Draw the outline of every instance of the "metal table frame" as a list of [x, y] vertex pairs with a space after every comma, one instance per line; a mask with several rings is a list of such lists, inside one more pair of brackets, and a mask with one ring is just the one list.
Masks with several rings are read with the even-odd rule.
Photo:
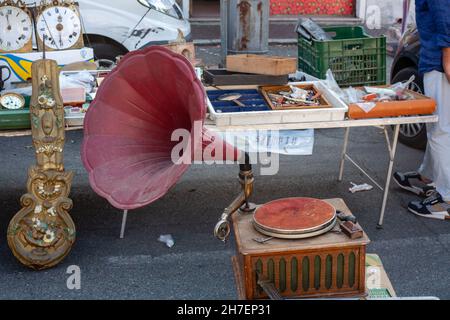
[[[387, 202], [389, 195], [389, 190], [398, 143], [400, 126], [405, 124], [424, 123], [434, 123], [438, 121], [438, 117], [435, 114], [430, 116], [414, 116], [390, 118], [365, 119], [359, 120], [352, 120], [317, 122], [294, 123], [276, 124], [216, 126], [212, 121], [207, 120], [205, 125], [207, 129], [214, 131], [231, 131], [258, 130], [289, 130], [312, 129], [330, 129], [343, 128], [345, 129], [343, 149], [342, 150], [338, 181], [342, 182], [345, 168], [345, 163], [347, 160], [372, 181], [383, 193], [383, 198], [380, 212], [379, 221], [377, 227], [382, 229], [386, 208]], [[384, 188], [359, 165], [352, 159], [348, 153], [348, 146], [350, 130], [353, 127], [381, 127], [384, 133], [387, 145], [387, 149], [389, 157], [389, 164]], [[393, 139], [389, 138], [388, 127], [393, 127]]]
[[[433, 123], [438, 121], [438, 117], [434, 115], [429, 116], [419, 116], [373, 119], [313, 122], [276, 124], [248, 125], [222, 126], [217, 126], [210, 120], [206, 120], [205, 125], [206, 128], [213, 131], [242, 131], [251, 129], [254, 130], [289, 130], [312, 129], [329, 129], [344, 128], [345, 132], [339, 172], [339, 181], [343, 180], [345, 165], [347, 160], [372, 181], [380, 190], [384, 192], [378, 224], [379, 229], [383, 225], [393, 168], [397, 149], [400, 126], [404, 124], [425, 123]], [[387, 176], [384, 188], [359, 165], [352, 159], [348, 153], [348, 145], [350, 130], [353, 127], [382, 127], [386, 140], [389, 158], [389, 162]], [[0, 131], [0, 137], [14, 137], [31, 135], [31, 130], [21, 130], [17, 131]], [[124, 211], [122, 224], [120, 238], [124, 237], [125, 228], [128, 211]], [[388, 127], [394, 126], [394, 132], [392, 140], [389, 138]], [[68, 127], [67, 131], [78, 130], [82, 130], [82, 127]]]

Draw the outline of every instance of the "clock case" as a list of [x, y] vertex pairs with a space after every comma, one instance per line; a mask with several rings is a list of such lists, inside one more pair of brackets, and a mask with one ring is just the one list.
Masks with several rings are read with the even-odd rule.
[[[39, 18], [45, 10], [56, 6], [69, 8], [74, 11], [79, 18], [81, 23], [81, 17], [79, 9], [78, 4], [72, 1], [49, 1], [51, 2], [42, 1], [39, 7], [35, 11], [35, 26]], [[72, 46], [68, 48], [62, 49], [56, 49], [49, 47], [46, 45], [44, 46], [43, 40], [40, 38], [38, 33], [37, 28], [35, 29], [36, 39], [39, 51], [59, 51], [75, 49], [80, 49], [84, 47], [83, 27], [81, 24], [81, 33], [79, 38], [77, 42]]]
[[25, 107], [21, 109], [15, 110], [10, 110], [3, 108], [0, 109], [0, 130], [12, 130], [29, 129], [31, 128], [30, 113], [29, 107], [30, 101], [30, 97], [25, 97]]
[[[5, 1], [0, 1], [0, 8], [6, 6], [10, 6], [19, 8], [25, 12], [29, 17], [31, 22], [31, 28], [34, 28], [34, 18], [32, 12], [22, 0], [13, 1], [11, 0], [3, 0]], [[0, 53], [21, 53], [32, 52], [33, 50], [32, 44], [33, 42], [33, 37], [34, 33], [33, 33], [28, 42], [21, 48], [17, 50], [8, 51], [4, 51], [0, 49]]]

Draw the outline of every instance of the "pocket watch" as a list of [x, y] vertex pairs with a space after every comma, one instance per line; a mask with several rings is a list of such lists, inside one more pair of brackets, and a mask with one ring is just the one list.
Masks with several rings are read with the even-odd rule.
[[40, 6], [36, 20], [36, 32], [38, 36], [38, 46], [40, 51], [43, 51], [44, 43], [47, 50], [62, 50], [80, 48], [84, 47], [81, 20], [77, 6], [73, 2], [59, 1], [52, 1], [49, 5], [44, 2]]
[[0, 96], [0, 105], [4, 108], [10, 110], [16, 110], [24, 108], [25, 104], [25, 100], [23, 96], [19, 94], [13, 93], [7, 93]]
[[30, 11], [26, 7], [25, 3], [20, 0], [14, 2], [11, 0], [6, 0], [0, 3], [0, 52], [32, 52], [32, 41], [33, 25]]

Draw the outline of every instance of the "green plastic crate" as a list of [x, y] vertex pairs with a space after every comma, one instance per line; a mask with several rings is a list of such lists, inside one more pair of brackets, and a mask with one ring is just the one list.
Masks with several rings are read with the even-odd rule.
[[308, 40], [299, 35], [298, 38], [298, 44], [299, 70], [320, 79], [325, 79], [327, 70], [331, 69], [338, 84], [343, 87], [353, 86], [376, 85], [382, 85], [386, 84], [386, 40], [385, 36], [377, 37], [371, 37], [365, 33], [362, 27], [328, 27], [323, 29], [332, 36], [333, 40], [322, 41]]

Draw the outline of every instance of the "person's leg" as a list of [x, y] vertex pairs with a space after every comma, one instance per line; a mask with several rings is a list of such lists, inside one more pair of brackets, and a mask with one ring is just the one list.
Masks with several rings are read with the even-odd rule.
[[429, 198], [421, 202], [412, 202], [408, 205], [408, 209], [415, 214], [422, 216], [440, 219], [450, 219], [450, 84], [444, 74], [436, 71], [426, 74], [424, 78], [425, 94], [437, 101], [437, 114], [440, 118], [437, 124], [427, 126], [428, 134], [428, 143], [424, 161], [419, 171], [422, 175], [433, 179], [436, 187], [437, 193]]
[[444, 74], [436, 71], [426, 74], [424, 78], [425, 94], [429, 97], [433, 98], [437, 103], [437, 115], [440, 117], [438, 123], [427, 126], [428, 134], [428, 143], [424, 161], [419, 171], [421, 175], [434, 181], [437, 190], [441, 195], [445, 201], [450, 201], [450, 84]]
[[[434, 178], [434, 156], [433, 149], [430, 145], [430, 140], [431, 142], [438, 126], [438, 123], [427, 124], [427, 131], [428, 141], [423, 161], [417, 172], [396, 172], [393, 177], [398, 186], [405, 190], [420, 196], [426, 197], [430, 195], [435, 191]], [[441, 84], [441, 77], [439, 72], [431, 72], [424, 75], [424, 87], [426, 95], [433, 98], [437, 101], [437, 97], [439, 93], [436, 86]], [[434, 114], [438, 114], [439, 110], [438, 108]]]
[[432, 156], [429, 144], [430, 138], [431, 133], [436, 125], [435, 123], [430, 123], [426, 125], [427, 129], [427, 133], [428, 141], [425, 153], [422, 164], [421, 165], [418, 170], [421, 179], [425, 179], [428, 182], [434, 181], [433, 171], [432, 164]]

